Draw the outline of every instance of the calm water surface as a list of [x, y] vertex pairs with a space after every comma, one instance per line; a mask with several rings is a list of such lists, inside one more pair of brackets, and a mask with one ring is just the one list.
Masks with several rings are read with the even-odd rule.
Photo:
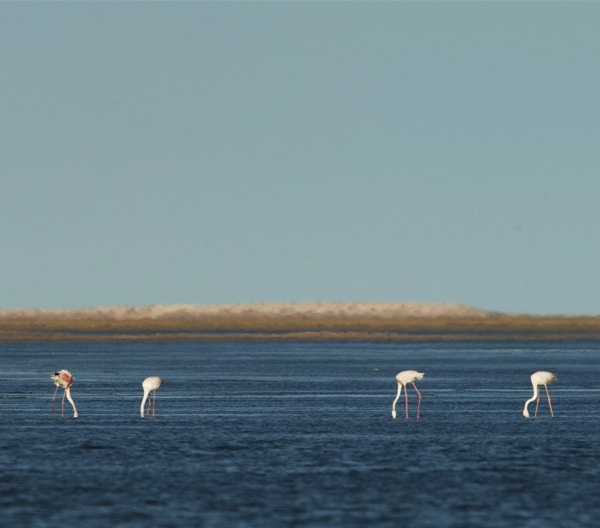
[[[403, 344], [376, 343], [178, 342], [0, 345], [3, 360], [0, 375], [0, 508], [4, 525], [41, 527], [292, 526], [474, 526], [501, 527], [596, 526], [600, 515], [600, 477], [599, 342], [433, 343]], [[423, 395], [422, 418], [415, 420], [416, 396], [410, 389], [410, 420], [391, 420], [391, 404], [396, 392], [394, 374], [408, 368], [427, 372], [419, 387]], [[545, 399], [536, 420], [522, 418], [523, 402], [531, 395], [529, 373], [541, 369], [557, 372], [559, 381], [549, 387], [556, 418], [551, 419]], [[65, 419], [53, 417], [51, 372], [68, 368], [76, 378], [72, 391], [81, 417], [73, 421], [71, 406], [65, 406]], [[163, 377], [155, 418], [140, 419], [141, 380], [150, 374]]]

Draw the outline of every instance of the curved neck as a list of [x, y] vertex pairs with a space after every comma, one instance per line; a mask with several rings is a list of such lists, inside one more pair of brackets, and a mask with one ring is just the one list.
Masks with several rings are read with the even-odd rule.
[[535, 400], [538, 396], [538, 385], [534, 383], [532, 383], [533, 389], [533, 394], [531, 398], [526, 401], [524, 407], [523, 411], [523, 415], [527, 417], [529, 416], [528, 409], [527, 409], [529, 404]]
[[144, 389], [144, 393], [140, 408], [140, 413], [141, 417], [144, 417], [144, 407], [148, 397], [150, 390]]
[[65, 389], [65, 393], [68, 400], [72, 406], [73, 408], [74, 414], [74, 418], [76, 418], [78, 417], [78, 413], [74, 402], [71, 396], [70, 389], [70, 387], [66, 387]]
[[401, 394], [402, 389], [403, 385], [399, 382], [396, 384], [398, 385], [396, 397], [395, 398], [392, 405], [392, 410], [393, 414], [395, 414], [395, 410], [396, 404]]

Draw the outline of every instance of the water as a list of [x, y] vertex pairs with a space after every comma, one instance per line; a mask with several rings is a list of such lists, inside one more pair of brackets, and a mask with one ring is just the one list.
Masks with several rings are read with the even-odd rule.
[[[59, 344], [3, 344], [0, 377], [0, 506], [4, 525], [41, 527], [294, 526], [328, 526], [499, 527], [596, 526], [600, 511], [596, 497], [600, 488], [599, 448], [600, 423], [598, 374], [600, 363], [599, 344], [593, 341], [551, 342], [510, 341], [499, 343], [471, 342], [417, 343], [174, 342]], [[410, 389], [410, 420], [390, 419], [396, 372], [408, 368], [427, 372], [418, 386], [423, 395], [422, 418], [416, 421], [416, 395]], [[551, 419], [544, 393], [537, 420], [526, 420], [521, 414], [523, 403], [532, 393], [528, 374], [537, 369], [556, 371], [560, 380], [549, 387], [556, 417]], [[76, 377], [72, 392], [81, 417], [74, 421], [67, 402], [64, 419], [53, 417], [51, 372], [67, 368]], [[158, 374], [165, 380], [157, 396], [157, 416], [147, 419], [139, 418], [142, 378]], [[398, 414], [403, 417], [403, 399], [399, 401]]]

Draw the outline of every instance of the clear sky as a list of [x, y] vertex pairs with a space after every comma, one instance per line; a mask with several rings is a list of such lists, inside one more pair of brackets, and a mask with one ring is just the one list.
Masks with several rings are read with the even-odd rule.
[[0, 308], [64, 308], [123, 305], [328, 301], [454, 302], [492, 310], [545, 314], [600, 314], [600, 30], [600, 2], [347, 2], [20, 2], [0, 4], [0, 220]]

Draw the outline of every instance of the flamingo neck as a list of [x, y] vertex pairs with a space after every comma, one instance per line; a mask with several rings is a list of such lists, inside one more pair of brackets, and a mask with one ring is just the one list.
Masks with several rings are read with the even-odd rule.
[[144, 410], [145, 404], [149, 395], [150, 391], [151, 390], [145, 389], [144, 388], [144, 393], [140, 408], [140, 414], [143, 419], [144, 415]]
[[74, 418], [78, 418], [78, 414], [76, 406], [73, 399], [72, 399], [70, 391], [70, 387], [66, 387], [68, 388], [65, 388], [65, 393], [68, 400], [72, 406], [73, 408], [74, 414]]
[[523, 416], [529, 418], [528, 406], [531, 402], [535, 401], [538, 396], [538, 385], [534, 383], [532, 383], [533, 389], [533, 393], [532, 397], [525, 402], [523, 412]]
[[403, 385], [399, 382], [396, 384], [398, 385], [396, 397], [395, 398], [392, 405], [392, 416], [395, 420], [396, 416], [396, 404], [401, 394], [402, 389]]

